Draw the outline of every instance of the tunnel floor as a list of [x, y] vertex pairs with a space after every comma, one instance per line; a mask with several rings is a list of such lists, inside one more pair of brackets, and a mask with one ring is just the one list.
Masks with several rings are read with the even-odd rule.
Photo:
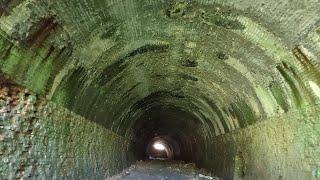
[[159, 161], [156, 160], [152, 161], [140, 161], [130, 167], [122, 172], [122, 173], [108, 179], [113, 180], [123, 179], [126, 180], [176, 180], [197, 179], [202, 179], [219, 180], [219, 178], [212, 176], [208, 173], [201, 169], [196, 168], [194, 164], [190, 163], [174, 162]]

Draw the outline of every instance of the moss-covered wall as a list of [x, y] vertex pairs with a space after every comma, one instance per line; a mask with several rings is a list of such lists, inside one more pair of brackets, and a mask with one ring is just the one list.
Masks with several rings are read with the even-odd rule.
[[[319, 22], [320, 7], [317, 1], [279, 0], [125, 0], [8, 0], [0, 3], [0, 73], [6, 74], [19, 85], [31, 90], [34, 94], [53, 102], [45, 103], [26, 92], [20, 97], [16, 93], [25, 91], [4, 83], [1, 108], [0, 134], [1, 176], [10, 178], [26, 176], [74, 177], [80, 178], [90, 177], [102, 178], [107, 174], [112, 174], [132, 161], [129, 138], [139, 145], [136, 151], [144, 150], [137, 141], [143, 142], [153, 135], [164, 130], [179, 140], [186, 158], [227, 178], [233, 178], [235, 169], [246, 178], [253, 178], [257, 175], [270, 179], [286, 177], [292, 178], [293, 170], [308, 179], [316, 163], [308, 167], [302, 163], [305, 159], [305, 146], [315, 153], [318, 146], [304, 143], [319, 138], [319, 133], [315, 128], [320, 114], [313, 105], [320, 101], [320, 84], [319, 59], [320, 55]], [[319, 161], [318, 156], [312, 153], [311, 158]]]
[[[210, 130], [216, 135], [249, 125], [292, 108], [296, 108], [313, 101], [305, 87], [305, 82], [298, 81], [301, 75], [296, 67], [297, 61], [289, 49], [295, 45], [280, 41], [281, 37], [275, 36], [278, 32], [265, 17], [258, 16], [246, 8], [247, 3], [238, 3], [242, 6], [234, 6], [230, 1], [224, 1], [231, 6], [211, 1], [147, 1], [143, 0], [109, 1], [90, 0], [80, 1], [37, 1], [25, 0], [7, 15], [0, 18], [0, 69], [20, 84], [39, 94], [46, 95], [58, 104], [90, 120], [97, 122], [114, 131], [125, 134], [126, 128], [121, 124], [125, 119], [130, 119], [130, 107], [142, 99], [154, 94], [168, 93], [175, 94], [170, 103], [188, 109], [210, 120], [209, 123], [217, 124], [215, 129]], [[295, 10], [296, 7], [286, 6], [281, 12]], [[290, 32], [292, 25], [298, 33], [304, 29], [290, 24]], [[306, 11], [299, 11], [300, 16], [306, 16]], [[263, 3], [272, 7], [278, 3]], [[196, 112], [196, 107], [205, 112]], [[244, 114], [238, 111], [244, 107]], [[310, 10], [315, 10], [311, 3]], [[309, 24], [314, 21], [311, 17]], [[268, 9], [260, 9], [267, 12]], [[100, 117], [110, 117], [105, 119]]]
[[105, 177], [116, 173], [131, 164], [133, 160], [128, 152], [130, 144], [130, 141], [121, 137], [99, 125], [74, 114], [51, 103], [40, 102], [35, 96], [23, 91], [14, 97], [9, 91], [13, 88], [1, 88], [0, 107], [0, 179], [18, 179], [22, 178], [47, 179], [105, 179]]
[[227, 179], [316, 179], [320, 179], [320, 173], [320, 107], [319, 106], [310, 107], [295, 111], [289, 112], [282, 116], [273, 118], [267, 121], [230, 133], [216, 137], [211, 143], [210, 149], [212, 152], [208, 153], [211, 157], [206, 159], [206, 165], [211, 165], [216, 174]]

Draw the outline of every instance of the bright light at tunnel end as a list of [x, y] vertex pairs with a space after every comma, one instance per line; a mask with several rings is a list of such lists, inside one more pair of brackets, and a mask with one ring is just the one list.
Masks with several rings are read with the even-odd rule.
[[153, 147], [155, 150], [162, 151], [166, 149], [164, 145], [160, 143], [157, 142], [153, 144]]

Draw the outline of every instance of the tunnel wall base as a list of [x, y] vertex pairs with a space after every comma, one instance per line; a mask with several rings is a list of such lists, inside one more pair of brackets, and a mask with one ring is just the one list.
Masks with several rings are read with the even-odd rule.
[[32, 178], [39, 179], [102, 179], [117, 173], [124, 168], [130, 165], [133, 160], [131, 156], [127, 153], [130, 145], [129, 141], [102, 127], [68, 111], [57, 107], [51, 103], [43, 105], [36, 105], [37, 101], [34, 95], [23, 95], [20, 99], [16, 101], [17, 105], [11, 105], [12, 101], [8, 101], [0, 100], [1, 105], [0, 122], [0, 179]]
[[226, 179], [315, 179], [320, 177], [320, 146], [319, 142], [320, 136], [320, 110], [319, 106], [315, 106], [288, 113], [283, 116], [274, 118], [238, 131], [217, 137], [213, 140], [208, 155], [214, 157], [207, 157], [203, 165], [212, 168], [215, 174]]

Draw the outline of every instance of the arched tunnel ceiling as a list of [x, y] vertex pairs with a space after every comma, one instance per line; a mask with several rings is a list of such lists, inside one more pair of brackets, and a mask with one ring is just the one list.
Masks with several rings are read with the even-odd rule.
[[109, 1], [90, 0], [82, 1], [49, 1], [13, 0], [2, 3], [0, 9], [0, 25], [3, 42], [0, 47], [2, 54], [1, 70], [23, 85], [88, 119], [103, 125], [122, 135], [133, 136], [132, 131], [140, 117], [156, 107], [170, 106], [189, 113], [200, 121], [210, 134], [218, 135], [246, 126], [291, 109], [314, 103], [317, 98], [307, 84], [311, 80], [316, 83], [320, 82], [319, 74], [317, 70], [320, 46], [318, 29], [320, 8], [319, 1], [221, 1], [200, 0], [196, 1], [162, 1], [158, 0], [148, 1], [119, 0]]

